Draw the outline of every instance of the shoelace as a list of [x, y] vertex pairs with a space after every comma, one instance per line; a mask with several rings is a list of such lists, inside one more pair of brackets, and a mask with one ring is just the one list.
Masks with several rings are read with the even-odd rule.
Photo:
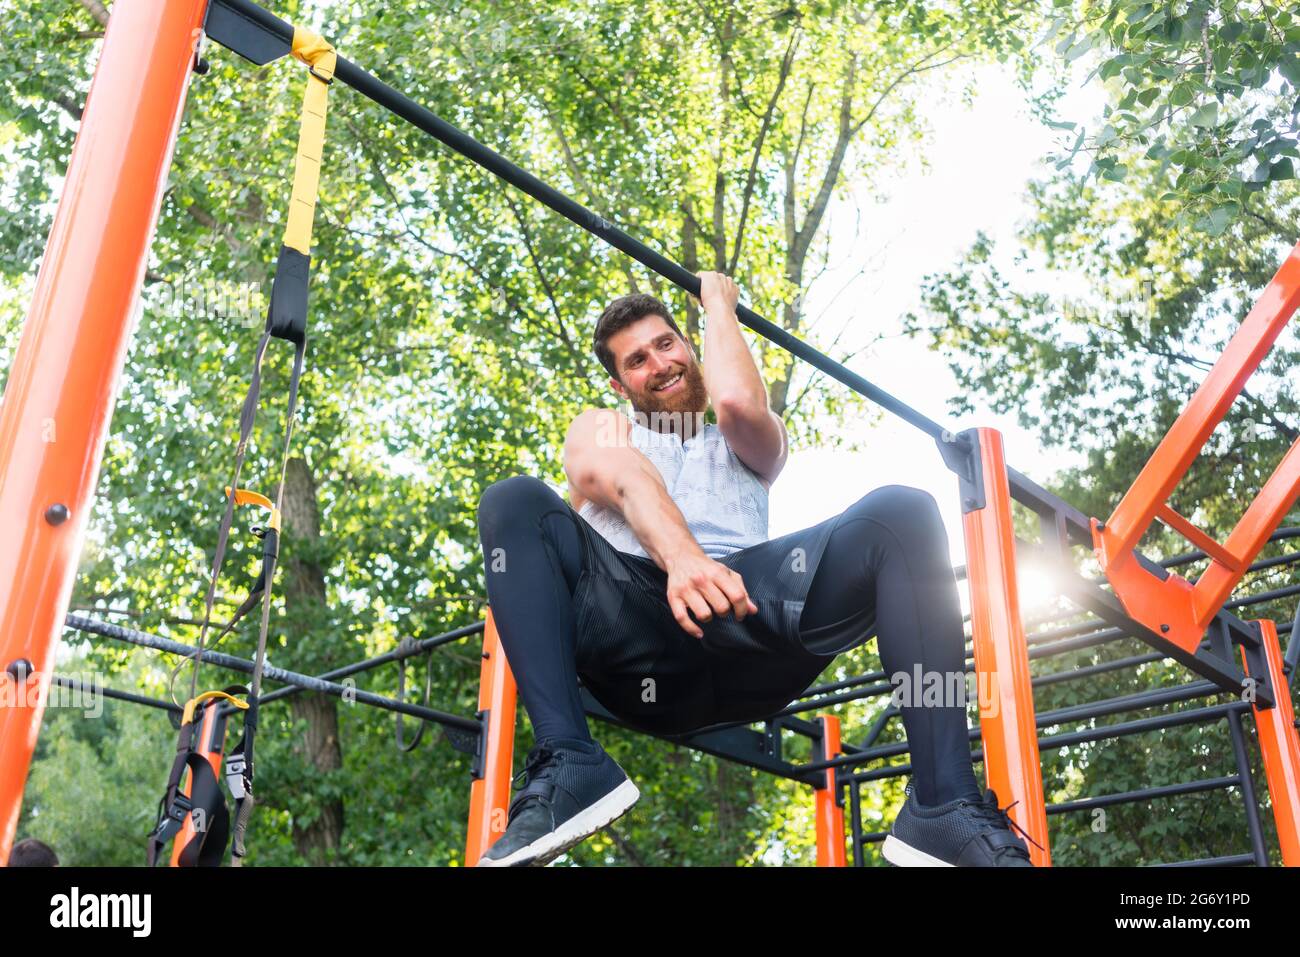
[[1044, 849], [1006, 813], [1019, 802], [1015, 800], [1005, 808], [999, 808], [994, 794], [991, 790], [986, 792], [986, 798], [981, 801], [962, 801], [960, 805], [972, 808], [972, 813], [977, 819], [984, 820], [996, 826], [1004, 826], [1023, 837], [1036, 847], [1042, 850]]
[[545, 747], [536, 747], [529, 752], [525, 765], [514, 777], [513, 786], [515, 790], [521, 790], [538, 777], [541, 771], [547, 767], [559, 763], [564, 757], [563, 752]]

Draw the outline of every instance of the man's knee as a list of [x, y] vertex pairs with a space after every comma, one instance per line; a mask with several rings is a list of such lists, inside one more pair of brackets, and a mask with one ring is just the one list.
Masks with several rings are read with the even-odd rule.
[[907, 513], [938, 513], [938, 505], [933, 495], [927, 491], [913, 487], [900, 485], [889, 485], [872, 490], [852, 507], [886, 514], [896, 511]]
[[480, 536], [485, 540], [496, 537], [503, 528], [526, 522], [531, 527], [536, 527], [537, 520], [546, 513], [564, 505], [563, 500], [545, 483], [533, 476], [515, 476], [497, 482], [487, 488], [480, 498], [478, 509]]
[[867, 517], [886, 525], [905, 537], [936, 532], [944, 528], [937, 501], [931, 493], [914, 487], [898, 485], [889, 485], [873, 490], [848, 509], [850, 514]]

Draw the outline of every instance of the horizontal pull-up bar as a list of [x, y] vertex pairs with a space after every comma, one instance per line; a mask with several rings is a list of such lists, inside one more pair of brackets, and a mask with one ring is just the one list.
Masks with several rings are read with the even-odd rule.
[[[335, 78], [430, 135], [457, 152], [629, 256], [688, 293], [699, 297], [700, 277], [636, 239], [605, 219], [516, 165], [355, 64], [340, 56], [337, 62]], [[737, 316], [747, 327], [938, 440], [945, 434], [942, 426], [742, 304], [737, 306]], [[291, 43], [295, 27], [248, 0], [215, 0], [213, 7], [224, 6], [252, 24], [276, 36], [286, 44]]]
[[[472, 734], [479, 733], [481, 726], [477, 720], [397, 700], [350, 686], [266, 664], [264, 672], [266, 678], [305, 690], [356, 701], [388, 711], [398, 712]], [[219, 667], [250, 674], [254, 671], [254, 661], [216, 651], [204, 650], [152, 634], [111, 624], [76, 614], [68, 614], [65, 620], [66, 626], [76, 631], [100, 636], [185, 657], [195, 657]]]

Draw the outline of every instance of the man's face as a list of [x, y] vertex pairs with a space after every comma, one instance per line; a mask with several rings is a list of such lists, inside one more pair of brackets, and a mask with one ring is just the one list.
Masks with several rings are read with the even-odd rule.
[[688, 344], [660, 316], [649, 315], [615, 333], [608, 341], [621, 381], [610, 380], [614, 389], [630, 401], [635, 411], [648, 415], [655, 413], [691, 413], [702, 415], [707, 407], [708, 397], [701, 370]]

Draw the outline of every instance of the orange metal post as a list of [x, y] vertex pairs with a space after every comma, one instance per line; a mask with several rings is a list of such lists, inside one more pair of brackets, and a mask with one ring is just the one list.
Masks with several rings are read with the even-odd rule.
[[68, 603], [152, 235], [170, 163], [207, 0], [133, 0], [114, 5], [24, 330], [10, 372], [0, 416], [0, 525], [6, 540], [0, 551], [0, 670], [0, 682], [19, 682], [21, 686], [0, 689], [15, 705], [0, 707], [0, 861], [7, 861], [21, 807], [22, 793], [41, 721], [53, 654]]
[[[837, 801], [839, 790], [836, 785], [836, 772], [834, 768], [829, 768], [824, 771], [823, 787], [814, 792], [816, 805], [817, 867], [846, 867], [843, 809]], [[840, 720], [836, 715], [818, 715], [822, 731], [822, 760], [832, 760], [841, 753]]]
[[[1290, 691], [1283, 669], [1283, 662], [1275, 622], [1268, 620], [1260, 620], [1269, 683], [1274, 690], [1275, 706], [1267, 709], [1253, 707], [1258, 735], [1284, 866], [1300, 868], [1300, 745]], [[1300, 640], [1293, 634], [1291, 641]]]
[[995, 791], [1002, 807], [1012, 804], [1009, 815], [1040, 847], [1029, 846], [1034, 865], [1050, 866], [1050, 852], [1027, 645], [1019, 606], [1015, 544], [1010, 495], [1001, 434], [994, 429], [977, 429], [985, 505], [964, 514], [964, 526], [975, 662], [986, 784]]
[[505, 832], [512, 777], [516, 714], [516, 686], [489, 609], [484, 630], [479, 699], [479, 712], [487, 711], [487, 728], [481, 758], [481, 776], [472, 782], [465, 865], [474, 866], [485, 851]]

